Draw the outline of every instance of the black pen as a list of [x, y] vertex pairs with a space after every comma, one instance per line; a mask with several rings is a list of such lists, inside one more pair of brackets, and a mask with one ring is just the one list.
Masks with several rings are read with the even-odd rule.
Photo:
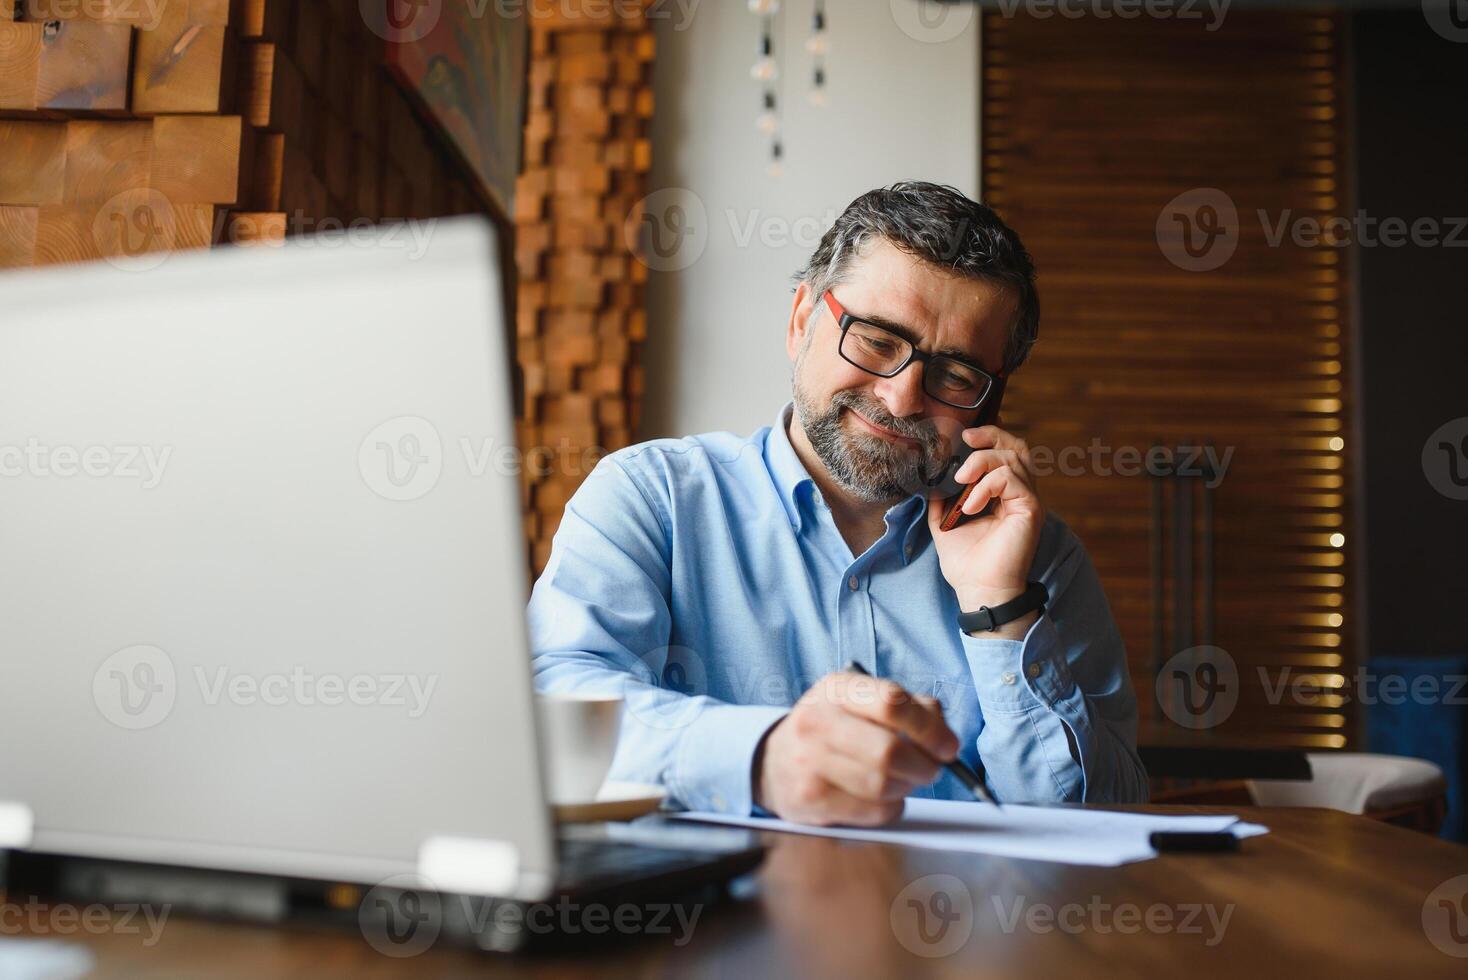
[[[993, 804], [997, 808], [1002, 808], [985, 787], [981, 778], [959, 759], [955, 757], [954, 761], [942, 764], [945, 769], [959, 779], [977, 800]], [[851, 660], [846, 666], [846, 671], [869, 677], [873, 676], [857, 662]]]

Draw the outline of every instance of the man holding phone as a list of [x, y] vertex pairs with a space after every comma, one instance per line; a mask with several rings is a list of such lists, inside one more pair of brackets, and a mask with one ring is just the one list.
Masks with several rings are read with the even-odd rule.
[[[862, 195], [842, 213], [799, 275], [785, 335], [795, 395], [773, 425], [744, 438], [722, 433], [642, 443], [607, 456], [569, 502], [529, 608], [537, 687], [543, 690], [623, 691], [628, 704], [611, 778], [663, 784], [677, 805], [738, 813], [762, 810], [802, 823], [876, 825], [897, 818], [907, 795], [973, 798], [941, 764], [958, 758], [980, 773], [1000, 802], [1144, 801], [1147, 780], [1135, 750], [1136, 707], [1121, 641], [1090, 560], [1070, 528], [1044, 508], [1036, 492], [1027, 445], [999, 425], [998, 406], [1006, 381], [1037, 339], [1039, 312], [1033, 266], [1017, 234], [988, 209], [947, 186], [905, 182]], [[955, 515], [951, 491], [971, 487]], [[854, 661], [873, 677], [841, 669]]]

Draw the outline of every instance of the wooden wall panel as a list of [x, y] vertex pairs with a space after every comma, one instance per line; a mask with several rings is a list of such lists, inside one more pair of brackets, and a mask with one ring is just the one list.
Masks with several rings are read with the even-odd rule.
[[[1342, 148], [1347, 144], [1336, 16], [1234, 10], [1216, 32], [1179, 19], [1028, 18], [987, 15], [984, 26], [983, 150], [985, 199], [1021, 232], [1038, 265], [1044, 313], [1040, 342], [1006, 398], [1005, 419], [1052, 452], [1099, 443], [1109, 453], [1077, 475], [1052, 474], [1042, 484], [1048, 503], [1074, 526], [1092, 554], [1126, 641], [1144, 716], [1161, 719], [1152, 695], [1157, 667], [1183, 647], [1209, 642], [1226, 650], [1239, 670], [1238, 706], [1216, 729], [1241, 739], [1329, 748], [1346, 745], [1352, 723], [1340, 694], [1356, 661], [1351, 642], [1349, 480], [1347, 281], [1346, 250], [1269, 241], [1278, 220], [1325, 220], [1349, 213]], [[1109, 474], [1117, 448], [1206, 444], [1234, 453], [1214, 495], [1215, 603], [1185, 602], [1171, 615], [1173, 567], [1159, 604], [1153, 594], [1154, 543], [1169, 564], [1175, 539], [1154, 539], [1151, 496], [1156, 484], [1170, 502], [1177, 482]], [[1236, 208], [1236, 250], [1215, 268], [1192, 268], [1181, 237], [1190, 226], [1168, 211], [1180, 194], [1188, 222], [1208, 220], [1197, 205], [1224, 200]], [[1328, 691], [1311, 705], [1269, 695], [1279, 679], [1316, 681]], [[1209, 240], [1200, 235], [1189, 242], [1200, 253]]]
[[0, 201], [10, 205], [36, 205], [59, 204], [63, 200], [67, 150], [67, 129], [64, 124], [38, 121], [0, 121], [0, 146], [4, 148], [9, 163], [0, 170]]
[[42, 57], [44, 24], [18, 23], [0, 17], [0, 110], [15, 110], [28, 111], [37, 109], [36, 97]]
[[42, 24], [43, 46], [36, 91], [36, 107], [43, 109], [121, 111], [126, 109], [134, 29], [126, 24], [73, 20]]
[[218, 113], [226, 110], [231, 96], [227, 83], [232, 81], [233, 50], [229, 30], [230, 0], [169, 0], [163, 7], [160, 23], [154, 29], [138, 33], [131, 109], [138, 114], [167, 113]]

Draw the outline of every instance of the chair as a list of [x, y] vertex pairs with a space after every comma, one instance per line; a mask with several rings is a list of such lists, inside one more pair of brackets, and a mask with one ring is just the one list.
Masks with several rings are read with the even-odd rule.
[[1249, 780], [1245, 783], [1255, 804], [1263, 806], [1323, 807], [1335, 809], [1434, 834], [1438, 832], [1446, 815], [1447, 782], [1440, 766], [1421, 759], [1369, 753], [1332, 753], [1310, 753], [1308, 757], [1314, 775], [1310, 780], [1294, 781], [1270, 780]]

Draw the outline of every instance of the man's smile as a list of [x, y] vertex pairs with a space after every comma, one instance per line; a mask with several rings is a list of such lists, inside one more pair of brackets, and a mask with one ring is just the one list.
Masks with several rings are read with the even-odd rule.
[[900, 434], [894, 431], [878, 425], [865, 418], [861, 413], [849, 408], [844, 410], [858, 420], [860, 424], [870, 431], [891, 441], [915, 444], [920, 444], [920, 440]]

